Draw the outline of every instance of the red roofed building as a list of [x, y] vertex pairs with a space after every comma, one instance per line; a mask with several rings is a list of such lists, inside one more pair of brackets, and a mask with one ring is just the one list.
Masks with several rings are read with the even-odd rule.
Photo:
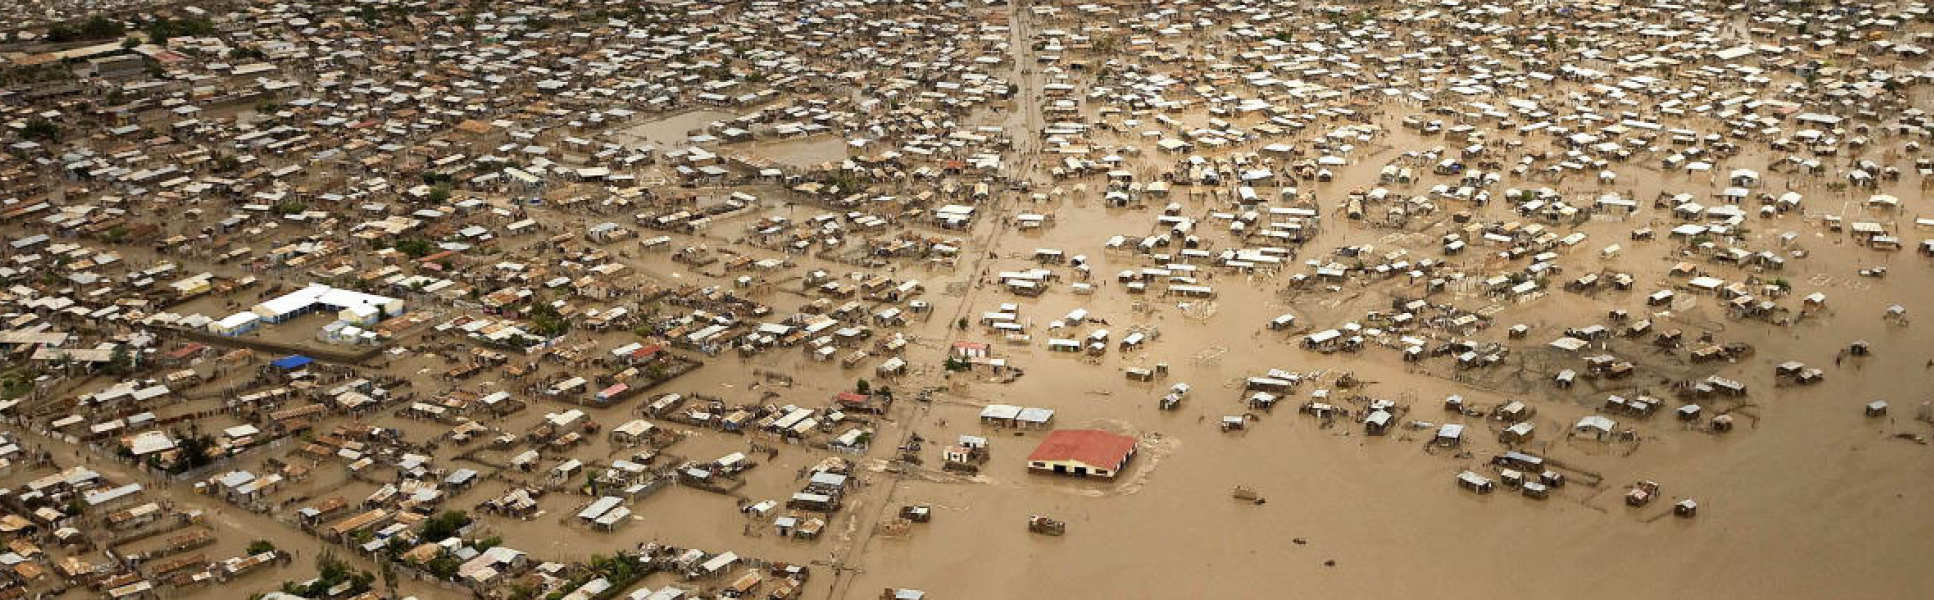
[[1028, 457], [1028, 467], [1033, 470], [1081, 476], [1115, 477], [1134, 455], [1137, 442], [1135, 438], [1098, 430], [1058, 430], [1050, 433]]
[[640, 347], [632, 352], [627, 358], [632, 364], [649, 362], [658, 358], [662, 355], [663, 348], [661, 345], [653, 344]]
[[186, 359], [202, 351], [208, 347], [200, 343], [191, 343], [183, 347], [167, 354], [168, 358], [176, 360]]
[[965, 359], [985, 358], [989, 356], [989, 345], [984, 343], [965, 341], [957, 341], [952, 346], [952, 351], [955, 357]]
[[849, 391], [842, 391], [835, 395], [835, 401], [842, 409], [880, 414], [885, 414], [888, 407], [886, 403], [876, 400], [876, 396]]

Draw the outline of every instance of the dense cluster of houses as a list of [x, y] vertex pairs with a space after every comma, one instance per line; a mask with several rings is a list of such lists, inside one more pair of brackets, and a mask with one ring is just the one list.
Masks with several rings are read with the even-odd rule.
[[[0, 302], [0, 419], [74, 450], [79, 467], [11, 436], [0, 439], [0, 473], [27, 482], [0, 493], [0, 598], [83, 584], [116, 599], [169, 595], [288, 560], [277, 550], [213, 559], [205, 524], [97, 566], [78, 549], [195, 520], [118, 471], [170, 478], [203, 502], [288, 521], [323, 544], [493, 598], [519, 586], [560, 598], [796, 597], [805, 568], [718, 551], [651, 545], [596, 564], [544, 562], [543, 540], [495, 539], [493, 526], [555, 513], [599, 539], [653, 514], [653, 495], [673, 485], [733, 496], [782, 448], [823, 452], [782, 498], [725, 501], [789, 543], [812, 545], [866, 485], [857, 463], [890, 431], [896, 386], [1018, 381], [1022, 359], [1087, 367], [1116, 361], [1132, 386], [1261, 347], [1218, 429], [1239, 436], [1284, 401], [1327, 426], [1342, 421], [1375, 437], [1413, 430], [1430, 452], [1496, 447], [1491, 464], [1459, 467], [1458, 484], [1483, 493], [1499, 482], [1539, 499], [1562, 487], [1567, 471], [1526, 450], [1541, 441], [1632, 447], [1669, 412], [1680, 429], [1726, 434], [1748, 401], [1754, 333], [1832, 316], [1849, 298], [1810, 273], [1826, 243], [1879, 263], [1910, 245], [1934, 257], [1933, 227], [1902, 180], [1934, 181], [1933, 126], [1915, 98], [1933, 79], [1925, 3], [1291, 5], [1243, 0], [1210, 4], [695, 1], [644, 4], [424, 1], [187, 5], [30, 1], [0, 7]], [[1029, 471], [1118, 479], [1142, 445], [1137, 436], [1059, 426], [1071, 399], [1014, 397], [974, 404], [980, 425], [1043, 438], [1024, 462]], [[1389, 359], [1407, 375], [1479, 384], [1528, 376], [1495, 406], [1451, 395], [1427, 417], [1416, 394], [1367, 387], [1354, 373], [1287, 368], [1301, 359]], [[700, 389], [677, 382], [703, 365], [733, 361], [765, 387]], [[943, 449], [943, 469], [976, 473], [988, 459], [987, 439], [967, 434]], [[1157, 410], [1193, 410], [1212, 393], [1170, 380], [1151, 386]], [[1163, 333], [1202, 326], [1224, 328], [1194, 357], [1168, 357]], [[1826, 371], [1792, 360], [1773, 366], [1778, 385], [1817, 384]], [[797, 387], [768, 363], [839, 374], [836, 387]], [[1086, 210], [1128, 225], [1071, 242], [1059, 233], [1085, 225]], [[327, 597], [370, 597], [368, 583], [325, 581]], [[748, 448], [682, 457], [694, 436]], [[677, 573], [679, 586], [641, 585], [646, 572]], [[1880, 317], [1905, 328], [1909, 305], [1892, 303]], [[1852, 276], [1880, 281], [1888, 266], [1863, 263]], [[1013, 234], [1032, 250], [980, 246]], [[1253, 324], [1215, 319], [1224, 302]], [[1724, 318], [1726, 336], [1686, 314]], [[1601, 308], [1554, 313], [1552, 299]], [[895, 449], [918, 465], [919, 438]]]

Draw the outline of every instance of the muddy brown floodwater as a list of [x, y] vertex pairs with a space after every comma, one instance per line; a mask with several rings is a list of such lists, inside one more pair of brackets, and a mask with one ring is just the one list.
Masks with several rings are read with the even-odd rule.
[[[28, 270], [98, 258], [91, 245], [114, 246], [119, 268], [170, 261], [168, 281], [205, 270], [225, 283], [258, 274], [263, 284], [328, 281], [406, 295], [419, 325], [334, 376], [402, 379], [390, 392], [456, 407], [390, 405], [350, 416], [319, 393], [293, 395], [326, 406], [312, 429], [248, 449], [219, 469], [302, 473], [258, 500], [260, 513], [106, 462], [116, 439], [97, 435], [94, 455], [19, 428], [20, 437], [207, 518], [191, 527], [217, 534], [209, 555], [235, 557], [255, 538], [302, 554], [293, 565], [181, 596], [231, 599], [307, 577], [324, 546], [374, 571], [370, 560], [288, 525], [296, 510], [332, 497], [358, 507], [384, 486], [426, 476], [447, 486], [420, 511], [468, 510], [477, 523], [465, 545], [493, 537], [537, 562], [582, 563], [654, 543], [811, 567], [808, 600], [876, 599], [884, 588], [924, 589], [933, 598], [1934, 598], [1934, 332], [1915, 320], [1934, 297], [1934, 159], [1920, 157], [1930, 96], [1926, 51], [1895, 43], [1934, 40], [1923, 6], [1911, 21], [1879, 25], [1852, 4], [1828, 20], [1863, 24], [1831, 39], [1806, 40], [1812, 17], [1768, 20], [1758, 7], [1527, 3], [1481, 11], [1463, 2], [1352, 7], [971, 1], [975, 26], [947, 31], [943, 56], [901, 56], [891, 46], [942, 24], [925, 6], [869, 5], [869, 17], [813, 6], [731, 34], [731, 59], [663, 52], [647, 71], [680, 85], [732, 92], [702, 103], [674, 89], [676, 111], [639, 116], [607, 132], [554, 116], [608, 96], [576, 93], [506, 133], [484, 116], [459, 137], [358, 154], [362, 176], [394, 161], [438, 170], [385, 172], [380, 181], [306, 169], [292, 156], [246, 166], [273, 189], [225, 180], [239, 166], [163, 178], [162, 189], [221, 178], [228, 199], [145, 205], [148, 182], [102, 183], [160, 235], [211, 233], [176, 246], [67, 238], [95, 207], [3, 223], [8, 242], [63, 228], [6, 256]], [[119, 343], [135, 326], [67, 295], [103, 302], [131, 273], [18, 278], [9, 270], [10, 319]], [[258, 375], [260, 361], [216, 365], [211, 352], [184, 352], [193, 382], [152, 412], [208, 433], [268, 419], [228, 405], [264, 388], [295, 384]], [[816, 541], [781, 535], [772, 515], [740, 507], [793, 498], [809, 469], [837, 452], [826, 439], [866, 423], [871, 445], [849, 449], [857, 482]], [[1136, 439], [1136, 455], [1113, 479], [1052, 476], [1030, 471], [1026, 457], [1054, 429], [1101, 429]], [[75, 400], [110, 384], [106, 375], [67, 376], [17, 418], [38, 427], [70, 415], [69, 433], [128, 415]], [[630, 515], [604, 531], [576, 513], [611, 491], [587, 483], [623, 458], [651, 463], [638, 478], [668, 485], [623, 501]], [[99, 194], [76, 187], [87, 176], [134, 171], [151, 158], [127, 146], [36, 161], [75, 180], [52, 197], [64, 210]], [[433, 330], [462, 317], [555, 328], [553, 342], [484, 362], [482, 335]], [[541, 391], [576, 376], [588, 391], [655, 378], [653, 357], [705, 364], [648, 391], [590, 408]], [[341, 315], [332, 309], [210, 344], [322, 349], [315, 332]], [[608, 431], [676, 392], [695, 401], [650, 418], [674, 432], [650, 459]], [[1493, 460], [1513, 451], [1541, 456], [1567, 482], [1539, 500]], [[322, 107], [288, 118], [257, 108], [208, 112], [275, 125], [255, 147], [295, 138], [304, 123], [331, 123]], [[193, 296], [166, 309], [179, 315], [226, 315], [250, 305], [260, 287]], [[1025, 431], [982, 423], [992, 404], [1053, 411], [1052, 425]], [[962, 435], [988, 440], [978, 473], [943, 470], [940, 453]], [[491, 156], [510, 139], [565, 149], [512, 173]], [[835, 35], [764, 34], [853, 18], [869, 23], [862, 53]], [[528, 518], [484, 514], [479, 508], [522, 487], [548, 489]], [[835, 396], [860, 387], [892, 388], [890, 411], [857, 418]], [[753, 465], [723, 494], [686, 480], [686, 467]], [[636, 585], [716, 591], [738, 566], [712, 579], [657, 573]], [[600, 428], [574, 440], [546, 425], [550, 414], [579, 409]], [[906, 298], [838, 292], [841, 283], [919, 281]], [[1251, 377], [1296, 378], [1271, 409], [1252, 403]], [[827, 332], [788, 337], [850, 300], [858, 308]], [[350, 132], [434, 130], [355, 114]], [[1824, 380], [1804, 386], [1775, 375], [1792, 360], [1821, 370]], [[499, 415], [469, 401], [498, 390], [527, 406]], [[1572, 26], [1578, 15], [1628, 11], [1654, 20]], [[882, 528], [904, 505], [926, 504], [932, 522]], [[401, 586], [423, 600], [473, 597], [419, 580]], [[1019, 293], [1002, 280], [1044, 268], [1044, 293]], [[972, 223], [945, 230], [936, 208], [972, 204]], [[701, 27], [621, 36], [627, 40], [700, 40]], [[985, 344], [976, 365], [953, 371], [956, 343]], [[594, 328], [588, 313], [624, 306], [634, 320]], [[794, 4], [726, 2], [702, 17]], [[1906, 249], [1879, 250], [1854, 231], [1883, 231]], [[1639, 482], [1658, 483], [1657, 497], [1634, 507], [1626, 495]], [[1064, 521], [1064, 536], [1029, 531], [1033, 515]], [[428, 454], [424, 473], [406, 473], [398, 449]], [[710, 426], [742, 407], [751, 433]], [[796, 406], [825, 427], [777, 425]], [[1499, 483], [1489, 494], [1464, 489], [1460, 473]], [[1658, 399], [1656, 415], [1634, 415], [1625, 400]], [[473, 488], [441, 477], [461, 467], [479, 475]], [[750, 46], [811, 39], [799, 53]], [[875, 371], [890, 355], [906, 360], [905, 373]], [[455, 440], [462, 418], [488, 432]], [[19, 486], [52, 470], [8, 473]], [[1746, 393], [1726, 395], [1714, 383], [1738, 382]]]

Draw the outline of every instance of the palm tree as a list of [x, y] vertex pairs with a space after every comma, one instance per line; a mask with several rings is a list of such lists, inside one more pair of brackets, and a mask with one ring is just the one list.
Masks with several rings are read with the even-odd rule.
[[396, 575], [393, 567], [393, 563], [388, 560], [379, 560], [379, 570], [389, 597], [394, 598], [398, 596], [398, 588]]

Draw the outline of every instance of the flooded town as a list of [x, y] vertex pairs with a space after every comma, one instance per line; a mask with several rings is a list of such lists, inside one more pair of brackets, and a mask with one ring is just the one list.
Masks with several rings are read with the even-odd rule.
[[1934, 598], [1921, 558], [1934, 551], [1934, 331], [1916, 321], [1934, 284], [1934, 10], [1925, 1], [1249, 0], [355, 0], [24, 0], [0, 3], [0, 515], [0, 599], [527, 600], [1432, 597], [1733, 598]]

